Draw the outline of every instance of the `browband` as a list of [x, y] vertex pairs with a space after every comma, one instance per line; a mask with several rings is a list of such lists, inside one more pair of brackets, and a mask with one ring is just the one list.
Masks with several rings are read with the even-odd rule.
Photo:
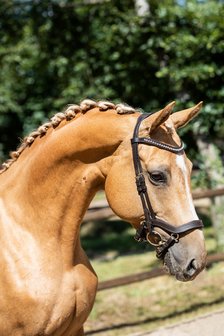
[[151, 138], [147, 138], [143, 137], [144, 138], [135, 137], [137, 138], [132, 138], [131, 141], [132, 144], [137, 143], [144, 144], [157, 147], [158, 148], [172, 152], [178, 154], [182, 152], [183, 152], [184, 148], [184, 143], [183, 145], [182, 141], [180, 146], [174, 146], [163, 143], [158, 141]]

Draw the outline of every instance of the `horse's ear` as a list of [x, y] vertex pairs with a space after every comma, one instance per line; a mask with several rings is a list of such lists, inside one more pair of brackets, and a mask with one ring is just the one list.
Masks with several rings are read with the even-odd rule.
[[202, 106], [203, 102], [202, 101], [193, 107], [180, 111], [177, 112], [171, 115], [171, 118], [174, 124], [175, 129], [177, 129], [184, 126], [198, 114]]
[[149, 132], [151, 133], [158, 127], [166, 121], [169, 117], [175, 104], [175, 101], [174, 101], [170, 103], [161, 110], [155, 113], [148, 118], [147, 117], [146, 122], [149, 127]]

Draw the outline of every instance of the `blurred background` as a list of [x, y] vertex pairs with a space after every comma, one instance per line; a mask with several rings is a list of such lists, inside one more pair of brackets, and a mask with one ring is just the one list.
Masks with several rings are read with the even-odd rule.
[[[87, 0], [0, 0], [0, 163], [7, 159], [9, 152], [17, 147], [20, 139], [69, 104], [77, 103], [86, 98], [97, 100], [110, 100], [115, 103], [123, 102], [147, 112], [158, 110], [171, 101], [176, 100], [176, 110], [187, 108], [203, 100], [203, 110], [195, 122], [184, 128], [180, 133], [186, 146], [186, 152], [194, 164], [192, 187], [194, 192], [219, 190], [218, 196], [207, 194], [195, 203], [205, 223], [206, 242], [209, 253], [216, 253], [224, 250], [224, 219], [223, 215], [224, 203], [224, 171], [223, 167], [224, 151], [224, 125], [223, 121], [224, 111], [224, 1], [218, 0]], [[224, 266], [220, 263], [209, 269], [203, 279], [191, 285], [175, 284], [179, 291], [175, 293], [171, 290], [167, 299], [167, 289], [172, 287], [175, 280], [165, 277], [154, 280], [153, 288], [158, 288], [158, 292], [150, 293], [151, 286], [145, 281], [139, 285], [132, 285], [118, 290], [100, 294], [97, 298], [97, 309], [93, 311], [86, 328], [91, 333], [109, 335], [127, 335], [123, 325], [129, 321], [147, 321], [147, 328], [152, 328], [156, 321], [160, 322], [170, 316], [177, 316], [202, 307], [209, 310], [212, 305], [222, 305], [224, 298], [224, 292], [220, 290], [223, 278]], [[92, 258], [101, 280], [158, 267], [154, 254], [148, 247], [138, 245], [132, 239], [133, 233], [127, 224], [120, 221], [111, 214], [93, 220], [91, 216], [84, 223], [82, 231], [83, 243], [88, 255]], [[105, 207], [103, 193], [94, 200]], [[104, 328], [114, 326], [114, 334]], [[150, 307], [154, 307], [154, 316], [151, 311]], [[122, 304], [117, 308], [118, 300]]]

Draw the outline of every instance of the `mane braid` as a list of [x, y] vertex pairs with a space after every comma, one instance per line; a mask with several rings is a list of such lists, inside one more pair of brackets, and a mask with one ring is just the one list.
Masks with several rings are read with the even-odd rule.
[[122, 103], [116, 105], [111, 102], [105, 101], [99, 101], [97, 102], [89, 99], [85, 99], [78, 105], [73, 104], [69, 105], [63, 112], [56, 113], [49, 121], [42, 125], [36, 130], [32, 132], [26, 137], [22, 141], [21, 145], [17, 149], [17, 150], [10, 153], [10, 157], [7, 161], [2, 164], [2, 169], [0, 169], [0, 174], [6, 171], [18, 158], [24, 150], [28, 147], [34, 142], [36, 138], [42, 136], [46, 134], [49, 128], [55, 128], [64, 120], [70, 121], [70, 120], [74, 119], [77, 114], [80, 113], [84, 114], [88, 111], [92, 109], [97, 107], [101, 111], [106, 111], [109, 109], [113, 109], [119, 114], [132, 114], [136, 112], [135, 109], [125, 104], [120, 104]]

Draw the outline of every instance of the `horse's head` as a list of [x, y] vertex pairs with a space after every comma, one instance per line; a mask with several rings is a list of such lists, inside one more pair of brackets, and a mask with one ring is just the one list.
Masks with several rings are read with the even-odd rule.
[[[157, 255], [162, 258], [169, 272], [179, 280], [184, 281], [192, 280], [205, 267], [206, 255], [203, 234], [201, 230], [202, 223], [198, 218], [193, 203], [190, 188], [191, 163], [185, 154], [181, 145], [181, 141], [176, 132], [178, 128], [185, 126], [200, 111], [201, 103], [191, 108], [170, 115], [174, 103], [171, 103], [162, 110], [145, 118], [140, 117], [135, 128], [134, 137], [131, 144], [131, 138], [133, 138], [133, 127], [128, 136], [120, 145], [114, 155], [106, 180], [105, 189], [107, 198], [111, 207], [118, 216], [133, 224], [137, 231], [137, 240], [146, 240], [156, 245]], [[136, 176], [138, 181], [138, 192], [136, 186]]]

